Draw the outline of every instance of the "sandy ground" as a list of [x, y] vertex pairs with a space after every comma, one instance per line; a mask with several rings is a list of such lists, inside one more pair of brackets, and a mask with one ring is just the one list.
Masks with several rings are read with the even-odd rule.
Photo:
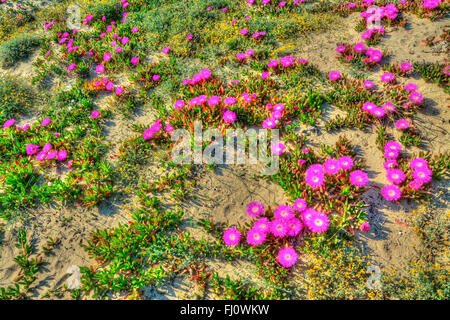
[[[89, 266], [92, 262], [80, 245], [95, 230], [114, 226], [129, 219], [130, 208], [107, 201], [97, 209], [43, 207], [26, 213], [30, 217], [11, 221], [5, 227], [5, 233], [0, 239], [0, 286], [11, 285], [17, 273], [13, 259], [19, 252], [15, 245], [17, 231], [23, 226], [27, 227], [28, 237], [40, 249], [50, 237], [58, 238], [62, 241], [49, 255], [44, 257], [46, 262], [38, 276], [35, 297], [42, 296], [46, 291], [60, 287], [68, 279], [67, 268], [72, 265]], [[261, 201], [273, 207], [286, 201], [281, 188], [273, 182], [254, 178], [256, 168], [218, 166], [214, 172], [205, 169], [189, 200], [183, 204], [187, 220], [184, 228], [197, 238], [208, 237], [196, 224], [195, 220], [211, 217], [214, 221], [234, 224], [250, 222], [244, 211], [247, 203], [253, 201]], [[372, 189], [363, 196], [368, 205], [368, 218], [372, 228], [369, 232], [357, 234], [376, 263], [385, 268], [393, 266], [403, 268], [406, 260], [414, 255], [412, 245], [418, 241], [408, 223], [408, 218], [414, 208], [414, 203], [393, 204], [383, 200], [377, 189]], [[407, 14], [408, 24], [405, 29], [388, 29], [387, 35], [375, 48], [389, 50], [392, 62], [432, 62], [441, 61], [449, 54], [445, 52], [437, 53], [422, 45], [421, 41], [431, 35], [438, 36], [449, 26], [449, 19], [430, 23]], [[414, 74], [410, 79], [401, 79], [402, 82], [415, 82], [426, 99], [425, 108], [419, 113], [417, 125], [425, 133], [426, 148], [436, 153], [449, 152], [449, 97], [437, 85], [427, 83]], [[375, 143], [374, 127], [364, 131], [348, 129], [330, 133], [324, 130], [324, 121], [335, 117], [340, 111], [329, 105], [317, 130], [307, 130], [312, 147], [319, 148], [321, 143], [334, 144], [340, 135], [345, 135], [353, 144], [358, 146], [358, 155], [366, 160], [371, 184], [380, 186], [386, 182], [382, 165], [382, 156]], [[307, 59], [324, 71], [338, 70], [342, 72], [349, 71], [335, 59], [335, 47], [345, 41], [359, 42], [359, 34], [353, 29], [358, 20], [356, 13], [343, 20], [343, 26], [332, 32], [313, 34], [307, 39], [299, 39], [299, 50], [294, 56]], [[110, 155], [117, 153], [119, 147], [126, 138], [132, 137], [131, 124], [150, 124], [154, 118], [151, 110], [145, 110], [130, 119], [114, 114], [105, 125], [106, 140], [111, 143]], [[177, 278], [171, 283], [158, 288], [147, 288], [145, 296], [150, 299], [170, 299], [191, 298], [196, 289], [188, 276]], [[250, 264], [232, 265], [217, 261], [209, 261], [210, 272], [218, 271], [221, 276], [242, 277], [256, 280], [254, 267]], [[29, 80], [33, 71], [32, 62], [38, 57], [36, 52], [29, 60], [7, 70], [2, 70]], [[369, 79], [379, 84], [380, 69], [368, 73]], [[107, 96], [96, 100], [96, 105], [103, 106], [106, 102]], [[436, 189], [449, 188], [444, 184], [436, 184]], [[391, 127], [389, 131], [395, 138], [399, 136]], [[440, 206], [448, 206], [448, 202], [442, 200]], [[410, 147], [407, 152], [417, 151]]]

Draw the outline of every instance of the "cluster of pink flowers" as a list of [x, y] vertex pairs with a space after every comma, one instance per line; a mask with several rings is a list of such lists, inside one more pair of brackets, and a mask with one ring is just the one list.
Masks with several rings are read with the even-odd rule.
[[240, 61], [244, 61], [248, 58], [252, 57], [254, 54], [255, 53], [253, 49], [250, 49], [248, 50], [244, 53], [238, 53], [236, 56], [236, 58]]
[[94, 82], [94, 85], [97, 87], [102, 87], [104, 86], [107, 91], [114, 91], [115, 94], [118, 95], [122, 94], [124, 90], [125, 89], [121, 86], [115, 87], [113, 79], [109, 79], [105, 77], [105, 78], [102, 79]]
[[29, 144], [26, 146], [26, 150], [27, 154], [31, 156], [36, 154], [36, 160], [39, 161], [43, 161], [47, 160], [56, 159], [59, 161], [65, 161], [67, 158], [67, 151], [65, 150], [53, 150], [52, 151], [53, 147], [50, 143], [46, 143], [43, 147], [41, 151], [39, 151], [40, 146], [39, 145]]
[[422, 6], [423, 8], [430, 9], [434, 9], [438, 7], [441, 2], [440, 0], [424, 0]]
[[193, 76], [192, 79], [187, 79], [183, 80], [182, 84], [185, 85], [194, 85], [199, 84], [211, 78], [211, 71], [208, 69], [203, 69], [198, 73]]
[[145, 130], [143, 134], [143, 138], [146, 140], [149, 140], [153, 138], [155, 134], [159, 132], [162, 128], [161, 120], [157, 119], [158, 120], [155, 120], [153, 125], [149, 128]]
[[382, 27], [377, 27], [379, 28], [374, 28], [368, 29], [361, 34], [361, 39], [363, 40], [367, 40], [371, 39], [374, 35], [379, 34], [381, 35], [385, 33], [385, 29]]
[[281, 118], [282, 118], [284, 109], [284, 104], [279, 103], [272, 106], [270, 103], [266, 105], [266, 109], [271, 110], [271, 114], [270, 118], [265, 119], [262, 124], [263, 128], [267, 129], [271, 129], [275, 128]]

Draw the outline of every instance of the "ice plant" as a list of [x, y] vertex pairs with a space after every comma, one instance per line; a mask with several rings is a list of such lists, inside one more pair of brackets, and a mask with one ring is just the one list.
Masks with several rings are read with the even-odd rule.
[[224, 232], [223, 238], [226, 245], [233, 247], [239, 244], [241, 237], [241, 233], [235, 227], [231, 227]]
[[293, 204], [293, 209], [298, 212], [300, 213], [307, 209], [307, 203], [303, 198], [299, 198], [295, 200]]
[[390, 185], [386, 185], [382, 188], [381, 192], [384, 198], [389, 201], [396, 201], [400, 199], [402, 194], [400, 188], [396, 185], [388, 184]]
[[297, 262], [298, 256], [296, 252], [293, 248], [289, 247], [285, 247], [278, 252], [277, 260], [283, 267], [288, 268], [292, 267]]
[[352, 185], [359, 187], [365, 187], [369, 181], [368, 174], [360, 170], [355, 170], [350, 173], [350, 181]]
[[409, 120], [405, 119], [399, 119], [399, 120], [395, 122], [395, 127], [398, 129], [403, 130], [409, 128], [410, 123]]
[[271, 224], [270, 221], [266, 218], [261, 218], [257, 220], [256, 220], [253, 226], [253, 228], [260, 231], [265, 233], [269, 233]]
[[340, 167], [344, 170], [350, 170], [353, 166], [353, 159], [351, 157], [347, 156], [344, 156], [338, 159]]
[[311, 231], [312, 233], [319, 234], [323, 233], [327, 231], [330, 223], [330, 221], [328, 217], [325, 213], [317, 211], [312, 214], [311, 218], [306, 221], [305, 222], [307, 226]]
[[294, 217], [294, 209], [290, 206], [283, 204], [277, 207], [274, 212], [274, 217], [278, 219], [289, 219]]
[[273, 144], [271, 147], [271, 152], [277, 155], [281, 155], [283, 153], [285, 149], [285, 145], [283, 143], [279, 142], [280, 143]]
[[329, 73], [329, 76], [328, 76], [331, 81], [333, 81], [338, 80], [341, 76], [340, 72], [338, 71], [333, 71]]
[[228, 123], [233, 123], [236, 119], [236, 113], [232, 112], [234, 111], [226, 110], [223, 115], [223, 120]]
[[260, 202], [255, 201], [255, 202], [248, 203], [246, 211], [247, 215], [253, 218], [260, 216], [264, 213], [264, 205]]
[[401, 184], [406, 178], [406, 177], [403, 171], [399, 169], [389, 169], [388, 171], [387, 169], [386, 177], [389, 182], [395, 184]]
[[276, 219], [272, 221], [270, 225], [270, 232], [274, 235], [281, 238], [286, 236], [288, 231], [287, 228], [286, 223], [284, 220], [280, 219]]
[[266, 239], [266, 233], [263, 232], [257, 229], [253, 229], [255, 228], [251, 229], [250, 229], [247, 234], [247, 243], [254, 246], [262, 244]]
[[339, 172], [341, 168], [340, 163], [338, 160], [334, 159], [329, 159], [324, 162], [323, 166], [325, 170], [325, 172], [331, 175], [333, 175]]

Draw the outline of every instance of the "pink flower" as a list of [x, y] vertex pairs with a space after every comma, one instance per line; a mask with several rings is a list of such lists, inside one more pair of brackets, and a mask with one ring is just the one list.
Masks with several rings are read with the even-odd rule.
[[239, 244], [241, 238], [241, 234], [235, 227], [231, 227], [224, 232], [223, 238], [226, 245], [233, 247]]
[[104, 66], [102, 65], [97, 65], [96, 68], [96, 72], [99, 73], [99, 74], [104, 72], [105, 70]]
[[413, 83], [409, 83], [404, 86], [405, 91], [412, 92], [416, 91], [418, 88], [419, 87], [415, 84]]
[[69, 65], [67, 69], [70, 71], [75, 70], [73, 69], [77, 66], [75, 65], [77, 64], [73, 63]]
[[406, 178], [406, 177], [403, 171], [399, 169], [389, 169], [386, 174], [386, 176], [387, 180], [391, 183], [397, 184], [401, 184]]
[[325, 161], [323, 165], [327, 174], [333, 175], [339, 172], [341, 168], [339, 161], [335, 159], [327, 159], [329, 160]]
[[266, 239], [266, 233], [263, 232], [257, 229], [253, 229], [255, 228], [251, 229], [250, 229], [247, 234], [247, 243], [254, 246], [262, 244]]
[[385, 199], [389, 201], [396, 201], [400, 199], [401, 197], [401, 192], [400, 188], [396, 185], [385, 185], [381, 191], [382, 194]]
[[264, 214], [264, 205], [260, 202], [255, 201], [248, 204], [247, 207], [246, 211], [247, 215], [253, 218], [260, 216], [263, 214]]
[[410, 167], [413, 169], [417, 169], [428, 168], [428, 163], [425, 159], [421, 158], [415, 158], [410, 161]]
[[248, 34], [248, 30], [247, 29], [243, 29], [238, 32], [243, 35], [247, 35]]
[[132, 57], [130, 61], [131, 63], [135, 65], [139, 63], [139, 58], [137, 57]]
[[310, 219], [306, 220], [305, 222], [307, 226], [311, 231], [312, 233], [319, 234], [323, 233], [327, 231], [330, 224], [330, 222], [329, 218], [325, 213], [317, 211], [315, 211], [310, 218]]
[[418, 93], [420, 92], [414, 91], [416, 92], [412, 92], [409, 96], [409, 99], [415, 104], [419, 104], [423, 102], [423, 98], [422, 94]]
[[345, 52], [346, 48], [345, 46], [341, 45], [342, 46], [338, 46], [336, 49], [336, 52], [343, 53], [341, 52]]
[[395, 111], [396, 107], [393, 103], [389, 102], [385, 102], [382, 106], [386, 112], [393, 113]]
[[67, 151], [65, 150], [61, 150], [57, 153], [57, 157], [58, 161], [65, 161], [67, 158]]
[[183, 100], [179, 100], [174, 103], [174, 107], [175, 109], [179, 109], [184, 108], [182, 107], [186, 104], [185, 103]]
[[340, 166], [343, 170], [350, 170], [353, 166], [353, 159], [351, 157], [347, 156], [344, 156], [338, 159]]
[[188, 40], [192, 40], [193, 36], [194, 35], [190, 34], [186, 36], [187, 41]]
[[402, 119], [398, 120], [395, 124], [396, 128], [402, 130], [406, 129], [408, 128], [410, 124], [409, 120], [405, 119]]
[[5, 124], [4, 122], [3, 128], [7, 128], [12, 126], [16, 121], [15, 119], [10, 119], [6, 121], [5, 120]]
[[384, 166], [385, 170], [388, 170], [394, 168], [398, 166], [398, 164], [396, 160], [388, 160], [383, 163], [383, 168]]
[[329, 79], [332, 81], [334, 81], [340, 78], [341, 76], [339, 71], [333, 71], [329, 73]]
[[279, 251], [277, 258], [278, 262], [285, 268], [289, 268], [296, 264], [298, 257], [297, 253], [294, 249], [289, 247], [285, 247]]
[[270, 227], [270, 232], [274, 235], [281, 238], [287, 235], [287, 231], [288, 231], [285, 221], [280, 219], [276, 219], [272, 221]]
[[275, 119], [270, 118], [263, 121], [263, 128], [267, 129], [271, 129], [276, 127], [277, 123], [276, 123]]
[[361, 42], [360, 43], [356, 43], [354, 47], [354, 51], [361, 53], [364, 52], [365, 48], [365, 44]]
[[232, 112], [234, 111], [226, 110], [223, 115], [223, 120], [228, 123], [233, 123], [236, 119], [236, 113]]
[[395, 150], [386, 150], [384, 154], [384, 157], [387, 159], [394, 159], [398, 158], [399, 154], [399, 152]]
[[98, 110], [94, 110], [91, 114], [91, 118], [95, 119], [96, 118], [100, 115], [100, 112]]
[[280, 142], [281, 143], [277, 143], [271, 146], [271, 152], [277, 155], [281, 155], [284, 152], [285, 148], [284, 144]]
[[307, 209], [307, 203], [303, 198], [299, 198], [294, 201], [293, 206], [294, 210], [300, 213]]
[[214, 106], [218, 104], [221, 100], [222, 99], [218, 96], [211, 96], [208, 100], [208, 105], [210, 106]]
[[262, 72], [261, 77], [261, 78], [265, 79], [269, 77], [270, 75], [270, 73], [268, 72]]
[[369, 230], [370, 228], [370, 224], [367, 222], [363, 222], [360, 226], [360, 231], [365, 232]]
[[133, 27], [132, 30], [133, 33], [135, 33], [139, 31], [140, 30], [136, 27]]
[[295, 217], [294, 210], [292, 207], [284, 204], [280, 204], [275, 210], [274, 213], [274, 217], [277, 219], [289, 219]]
[[407, 63], [408, 62], [403, 62], [402, 64], [401, 62], [400, 69], [405, 72], [406, 72], [410, 71], [412, 67], [411, 64]]
[[120, 95], [124, 90], [124, 88], [122, 87], [117, 87], [115, 91], [116, 96], [117, 95]]
[[371, 89], [374, 85], [375, 84], [371, 81], [364, 81], [362, 84], [363, 87], [367, 89]]
[[158, 81], [160, 79], [160, 75], [156, 74], [152, 76], [152, 80], [154, 81]]
[[396, 152], [401, 152], [402, 150], [402, 146], [399, 142], [395, 141], [390, 141], [385, 144], [384, 149], [385, 151], [389, 150], [398, 151]]
[[170, 51], [170, 47], [165, 47], [162, 51], [162, 53], [166, 54]]
[[26, 151], [28, 155], [32, 155], [36, 154], [39, 150], [39, 145], [29, 144], [26, 147]]
[[264, 233], [269, 233], [270, 229], [270, 225], [271, 225], [270, 221], [266, 218], [261, 218], [257, 220], [256, 220], [254, 224], [253, 229], [258, 230]]
[[305, 177], [306, 183], [311, 187], [315, 189], [316, 188], [321, 187], [324, 183], [325, 178], [324, 177], [324, 173], [322, 172], [316, 172], [313, 170], [311, 170], [311, 167], [307, 169]]
[[51, 121], [52, 120], [48, 117], [47, 117], [43, 119], [41, 123], [41, 126], [45, 126], [44, 127], [48, 125]]
[[124, 45], [129, 42], [129, 38], [127, 37], [123, 37], [121, 41], [122, 44]]
[[224, 104], [227, 105], [232, 105], [236, 103], [237, 102], [235, 98], [233, 97], [228, 97], [224, 99]]
[[414, 180], [411, 181], [408, 185], [411, 189], [415, 190], [419, 190], [423, 185], [422, 182], [414, 179]]
[[418, 181], [423, 184], [429, 183], [432, 179], [432, 172], [430, 169], [423, 167], [425, 168], [418, 168], [413, 171], [413, 175], [414, 179]]
[[288, 229], [287, 234], [289, 236], [294, 237], [298, 235], [302, 230], [303, 229], [303, 225], [299, 219], [295, 217], [292, 218], [287, 220], [286, 223]]
[[352, 185], [359, 187], [365, 187], [369, 181], [368, 174], [360, 170], [355, 170], [350, 173], [350, 181]]
[[385, 73], [381, 75], [381, 81], [382, 81], [386, 83], [392, 82], [395, 81], [395, 76], [391, 73]]
[[52, 147], [51, 143], [46, 143], [43, 147], [43, 148], [42, 152], [46, 153], [50, 151], [52, 148]]

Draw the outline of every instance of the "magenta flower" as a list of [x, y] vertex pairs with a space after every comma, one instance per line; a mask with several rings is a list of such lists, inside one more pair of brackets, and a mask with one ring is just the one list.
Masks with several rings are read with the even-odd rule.
[[410, 167], [415, 170], [416, 169], [428, 168], [428, 163], [425, 159], [421, 158], [415, 158], [410, 161]]
[[369, 89], [373, 88], [374, 84], [372, 81], [367, 81], [369, 80], [365, 81], [362, 84], [363, 87], [367, 89]]
[[354, 51], [361, 53], [365, 51], [366, 47], [365, 49], [365, 44], [362, 42], [358, 42], [360, 43], [356, 43], [354, 47]]
[[402, 64], [401, 62], [400, 69], [405, 72], [406, 72], [410, 71], [412, 67], [411, 64], [407, 63], [408, 62], [403, 62]]
[[250, 229], [247, 234], [247, 243], [254, 246], [262, 244], [266, 239], [266, 233], [254, 228], [252, 229]]
[[69, 65], [67, 69], [70, 71], [75, 70], [73, 69], [77, 66], [75, 65], [77, 64], [73, 63]]
[[269, 77], [270, 75], [270, 73], [268, 72], [262, 72], [261, 77], [263, 79], [265, 79]]
[[26, 151], [28, 155], [32, 155], [36, 154], [39, 150], [39, 145], [29, 144], [26, 147]]
[[423, 184], [425, 184], [429, 183], [432, 179], [432, 172], [430, 169], [423, 167], [425, 168], [418, 168], [413, 171], [413, 178]]
[[92, 110], [91, 117], [91, 118], [95, 119], [96, 118], [100, 115], [100, 112], [98, 110], [94, 110], [93, 112]]
[[401, 184], [406, 178], [406, 177], [403, 171], [399, 169], [389, 169], [386, 174], [386, 176], [387, 180], [391, 183], [397, 184]]
[[41, 123], [41, 126], [45, 126], [44, 127], [48, 125], [51, 121], [52, 120], [48, 117], [47, 117], [43, 119]]
[[247, 35], [248, 33], [248, 29], [243, 29], [238, 32], [243, 35]]
[[57, 153], [57, 157], [58, 161], [65, 161], [67, 158], [67, 151], [65, 150], [61, 150]]
[[163, 47], [162, 53], [165, 54], [169, 53], [170, 49], [170, 47], [165, 47], [164, 49]]
[[310, 219], [306, 220], [305, 222], [307, 226], [311, 231], [312, 233], [319, 234], [323, 233], [327, 231], [330, 224], [330, 222], [329, 218], [325, 213], [317, 211], [315, 211], [312, 215]]
[[303, 198], [299, 198], [294, 201], [293, 206], [294, 210], [300, 213], [306, 210], [307, 208], [307, 203]]
[[339, 161], [335, 159], [328, 159], [328, 160], [324, 162], [323, 166], [325, 170], [325, 172], [331, 175], [333, 175], [339, 172], [341, 168]]
[[311, 187], [315, 189], [316, 188], [323, 186], [325, 178], [323, 173], [314, 173], [310, 171], [309, 172], [309, 168], [306, 172], [306, 174], [305, 179], [307, 184]]
[[386, 170], [392, 169], [398, 166], [398, 164], [396, 160], [388, 160], [383, 163], [383, 166], [385, 169]]
[[384, 149], [386, 151], [390, 150], [400, 152], [402, 151], [402, 146], [399, 142], [395, 141], [390, 141], [385, 144]]
[[287, 227], [285, 221], [280, 219], [276, 219], [272, 221], [270, 225], [270, 232], [274, 235], [281, 238], [287, 235]]
[[360, 226], [360, 231], [365, 232], [369, 230], [370, 228], [370, 224], [367, 222], [363, 222]]
[[218, 96], [211, 96], [208, 100], [208, 105], [210, 106], [214, 106], [218, 104], [221, 100], [222, 99]]
[[274, 213], [274, 217], [278, 219], [289, 219], [295, 217], [294, 210], [291, 206], [283, 204], [281, 204], [275, 209]]
[[399, 152], [395, 150], [386, 150], [384, 154], [384, 157], [387, 159], [394, 159], [398, 158], [399, 154]]
[[415, 84], [413, 83], [409, 83], [404, 86], [405, 91], [412, 92], [416, 91], [418, 88], [419, 87]]
[[395, 124], [396, 128], [402, 130], [406, 129], [408, 128], [410, 124], [409, 120], [405, 119], [402, 119], [398, 120]]
[[117, 95], [120, 95], [124, 90], [124, 88], [122, 87], [117, 87], [115, 91], [116, 96]]
[[186, 36], [187, 41], [188, 40], [192, 40], [193, 36], [194, 35], [190, 34]]
[[340, 78], [341, 76], [340, 72], [338, 71], [333, 71], [329, 73], [329, 79], [332, 81], [334, 81]]
[[416, 92], [412, 92], [409, 96], [409, 99], [415, 104], [419, 104], [423, 102], [423, 98], [422, 94], [418, 93], [420, 92], [414, 91]]
[[414, 180], [411, 181], [408, 185], [411, 189], [415, 190], [419, 190], [423, 185], [422, 182], [414, 179]]
[[353, 166], [353, 159], [351, 157], [347, 156], [344, 156], [338, 159], [340, 166], [343, 170], [350, 170]]
[[385, 73], [381, 75], [381, 81], [382, 81], [386, 83], [392, 82], [395, 81], [395, 76], [391, 73]]
[[287, 229], [288, 229], [287, 234], [289, 236], [295, 237], [296, 236], [302, 231], [303, 227], [303, 225], [299, 219], [295, 217], [292, 218], [286, 221]]
[[247, 207], [246, 211], [247, 215], [253, 218], [260, 216], [263, 214], [264, 214], [264, 205], [260, 202], [255, 201], [248, 204]]
[[298, 256], [296, 252], [293, 248], [287, 247], [285, 247], [279, 251], [277, 258], [278, 261], [283, 267], [288, 268], [292, 267], [297, 262]]
[[43, 147], [43, 148], [42, 152], [46, 153], [50, 151], [52, 148], [52, 147], [51, 143], [46, 143]]
[[281, 155], [284, 152], [285, 148], [284, 144], [280, 142], [281, 143], [277, 143], [271, 146], [271, 152], [277, 155]]
[[233, 97], [228, 97], [224, 99], [224, 104], [227, 105], [232, 105], [236, 103], [237, 102], [235, 98]]
[[46, 157], [47, 153], [43, 151], [42, 151], [38, 153], [36, 157], [36, 160], [39, 161], [44, 161]]
[[107, 52], [107, 54], [106, 52], [103, 56], [103, 59], [105, 62], [110, 60], [112, 57], [112, 55], [111, 54]]
[[48, 153], [46, 157], [47, 160], [50, 160], [57, 157], [58, 153], [59, 152], [55, 150], [53, 151], [48, 152]]
[[107, 89], [105, 90], [112, 91], [114, 88], [114, 86], [113, 82], [108, 82], [105, 87]]
[[258, 230], [261, 232], [265, 233], [269, 233], [270, 231], [270, 225], [271, 225], [270, 221], [266, 218], [261, 218], [257, 220], [256, 220], [254, 224], [253, 229]]
[[174, 107], [175, 109], [179, 109], [184, 108], [182, 107], [186, 104], [185, 103], [183, 100], [179, 100], [174, 103]]
[[386, 185], [382, 188], [381, 192], [384, 198], [389, 201], [396, 201], [400, 199], [402, 194], [400, 188], [396, 185]]
[[223, 238], [226, 245], [229, 246], [233, 247], [239, 244], [241, 237], [241, 233], [235, 227], [231, 227], [224, 232]]
[[378, 108], [377, 107], [374, 103], [370, 102], [366, 102], [365, 104], [364, 102], [362, 109], [367, 112], [372, 113], [374, 109]]
[[139, 63], [139, 58], [137, 57], [132, 57], [130, 61], [131, 63], [135, 65]]
[[133, 33], [135, 33], [139, 31], [140, 30], [136, 27], [133, 27], [132, 30]]
[[16, 121], [15, 119], [10, 119], [6, 121], [5, 120], [5, 124], [4, 122], [3, 128], [7, 128], [12, 126]]
[[340, 53], [345, 52], [346, 48], [345, 46], [341, 45], [336, 48], [336, 52]]
[[158, 81], [160, 79], [160, 75], [156, 74], [152, 76], [152, 80], [154, 81]]
[[223, 115], [223, 120], [228, 123], [233, 123], [236, 119], [236, 113], [232, 111], [228, 110], [226, 110]]
[[263, 128], [267, 129], [271, 129], [276, 127], [277, 123], [275, 120], [275, 119], [270, 118], [263, 121]]
[[350, 173], [350, 181], [352, 185], [359, 187], [365, 187], [369, 181], [368, 174], [360, 170], [355, 170]]
[[238, 60], [242, 60], [246, 59], [246, 55], [243, 53], [238, 53], [236, 56], [236, 57]]
[[105, 70], [104, 66], [102, 65], [97, 65], [96, 68], [96, 72], [99, 73], [99, 74], [104, 72]]
[[386, 112], [393, 113], [395, 111], [396, 107], [393, 103], [389, 102], [385, 102], [382, 106]]

